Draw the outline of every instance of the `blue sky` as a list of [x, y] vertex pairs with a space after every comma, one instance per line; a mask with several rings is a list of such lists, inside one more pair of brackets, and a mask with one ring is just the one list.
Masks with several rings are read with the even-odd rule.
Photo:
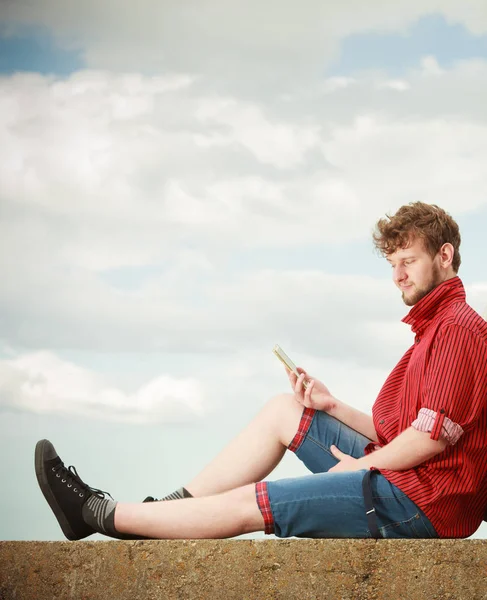
[[79, 52], [72, 50], [70, 51], [59, 47], [55, 39], [49, 32], [36, 29], [32, 29], [11, 35], [4, 35], [0, 37], [0, 73], [7, 74], [22, 71], [28, 71], [40, 73], [44, 75], [57, 75], [64, 76], [83, 68], [83, 61]]
[[[390, 269], [374, 251], [369, 234], [378, 218], [415, 199], [437, 203], [452, 214], [462, 229], [462, 276], [471, 305], [480, 312], [487, 310], [486, 177], [487, 16], [482, 2], [416, 3], [403, 1], [358, 13], [349, 1], [336, 6], [310, 1], [310, 7], [289, 7], [276, 28], [272, 5], [212, 3], [212, 12], [186, 13], [177, 2], [144, 1], [121, 14], [90, 0], [82, 5], [68, 1], [62, 15], [43, 0], [28, 8], [21, 1], [11, 4], [0, 25], [0, 144], [8, 150], [0, 167], [0, 278], [0, 451], [16, 461], [0, 465], [5, 492], [0, 500], [0, 539], [63, 539], [39, 492], [32, 470], [32, 451], [38, 438], [51, 438], [67, 463], [76, 465], [83, 478], [127, 501], [165, 494], [191, 479], [274, 394], [287, 389], [287, 382], [270, 349], [279, 342], [294, 360], [325, 381], [338, 397], [368, 412], [385, 377], [411, 342], [410, 332], [400, 321], [406, 310], [390, 279]], [[271, 478], [304, 475], [304, 467], [292, 456], [286, 458]], [[484, 525], [475, 536], [487, 537]]]
[[435, 56], [442, 67], [449, 68], [457, 61], [473, 58], [485, 58], [487, 54], [487, 35], [474, 36], [461, 24], [448, 22], [441, 14], [422, 17], [401, 34], [378, 34], [374, 32], [366, 32], [343, 39], [338, 60], [329, 70], [328, 74], [349, 75], [364, 69], [384, 69], [392, 76], [400, 76], [409, 70], [415, 68], [422, 57], [430, 55]]

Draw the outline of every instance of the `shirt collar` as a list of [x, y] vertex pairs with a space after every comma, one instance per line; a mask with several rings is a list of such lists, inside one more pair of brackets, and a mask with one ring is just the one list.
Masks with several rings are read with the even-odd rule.
[[463, 284], [460, 277], [456, 276], [441, 283], [428, 294], [413, 306], [407, 316], [402, 319], [403, 322], [410, 325], [414, 334], [422, 332], [433, 319], [453, 303], [462, 301], [465, 302], [466, 296]]

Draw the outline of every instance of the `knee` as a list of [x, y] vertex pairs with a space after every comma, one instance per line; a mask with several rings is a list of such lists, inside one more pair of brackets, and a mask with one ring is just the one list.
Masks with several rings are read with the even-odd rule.
[[255, 500], [255, 483], [252, 483], [230, 490], [224, 493], [228, 495], [234, 505], [238, 506], [244, 506], [249, 503], [249, 501]]
[[300, 404], [295, 400], [294, 394], [290, 393], [280, 393], [270, 398], [266, 405], [277, 413], [281, 413], [288, 408], [292, 410], [299, 410]]
[[264, 524], [263, 518], [257, 503], [254, 483], [253, 483], [229, 491], [225, 493], [230, 504], [233, 508], [234, 513], [236, 514], [239, 524], [239, 528], [242, 533], [247, 533], [264, 529]]
[[272, 420], [275, 425], [278, 436], [282, 443], [286, 446], [290, 444], [298, 429], [303, 412], [304, 407], [297, 401], [292, 393], [283, 393], [275, 396], [270, 399], [267, 406], [268, 410], [272, 413]]

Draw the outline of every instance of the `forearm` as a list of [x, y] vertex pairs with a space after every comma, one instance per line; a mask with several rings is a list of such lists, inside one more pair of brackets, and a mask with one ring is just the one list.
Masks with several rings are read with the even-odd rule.
[[415, 467], [443, 451], [447, 444], [444, 440], [435, 441], [430, 438], [430, 433], [419, 431], [412, 427], [409, 427], [387, 445], [374, 452], [363, 457], [357, 460], [361, 468], [366, 469], [373, 467], [398, 471], [405, 470]]
[[338, 400], [337, 400], [334, 408], [327, 411], [328, 414], [339, 420], [349, 427], [360, 433], [373, 441], [379, 441], [373, 423], [372, 416], [362, 412]]

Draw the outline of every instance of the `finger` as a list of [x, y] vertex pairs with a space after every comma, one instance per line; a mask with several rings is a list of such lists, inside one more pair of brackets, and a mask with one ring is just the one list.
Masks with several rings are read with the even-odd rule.
[[294, 386], [296, 382], [296, 376], [293, 372], [286, 368], [286, 372], [289, 379], [292, 385]]
[[340, 460], [346, 455], [338, 449], [335, 445], [331, 445], [330, 448], [330, 450], [334, 456]]
[[305, 377], [305, 375], [304, 374], [300, 374], [296, 381], [295, 390], [295, 392], [300, 393], [302, 393], [303, 389], [303, 384]]
[[312, 381], [308, 381], [306, 387], [304, 395], [305, 405], [308, 407], [312, 407], [313, 403], [312, 397], [311, 397], [313, 389], [314, 383], [313, 379]]
[[297, 367], [297, 370], [299, 374], [304, 374], [306, 380], [309, 380], [313, 378], [313, 376], [311, 375], [306, 371], [300, 367]]

